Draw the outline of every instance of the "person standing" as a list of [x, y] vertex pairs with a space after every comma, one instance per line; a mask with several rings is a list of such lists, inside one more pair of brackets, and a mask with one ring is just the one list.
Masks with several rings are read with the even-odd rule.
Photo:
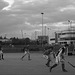
[[52, 69], [59, 65], [60, 61], [62, 66], [62, 70], [63, 72], [67, 72], [67, 70], [65, 69], [64, 56], [65, 51], [68, 46], [67, 44], [65, 45], [61, 48], [59, 49], [56, 55], [56, 60], [54, 65], [50, 67], [50, 71], [51, 73]]
[[3, 53], [3, 49], [1, 45], [0, 46], [0, 60], [4, 60]]

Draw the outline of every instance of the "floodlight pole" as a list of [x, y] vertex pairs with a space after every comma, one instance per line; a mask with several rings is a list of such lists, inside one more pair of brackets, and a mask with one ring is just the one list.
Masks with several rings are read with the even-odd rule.
[[42, 47], [43, 45], [43, 14], [45, 13], [41, 13], [42, 15]]

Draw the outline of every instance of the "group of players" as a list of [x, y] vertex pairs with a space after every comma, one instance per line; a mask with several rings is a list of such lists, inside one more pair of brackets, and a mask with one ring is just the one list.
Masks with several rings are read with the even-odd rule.
[[[62, 69], [63, 72], [67, 72], [67, 70], [65, 68], [65, 61], [64, 63], [65, 59], [64, 56], [66, 51], [68, 47], [68, 45], [66, 44], [64, 45], [62, 45], [64, 46], [60, 48], [57, 52], [56, 54], [53, 50], [53, 47], [48, 48], [44, 53], [44, 57], [47, 57], [47, 61], [46, 66], [49, 67], [50, 67], [50, 71], [51, 73], [52, 69], [59, 65], [59, 63], [61, 63]], [[54, 63], [52, 66], [49, 64], [54, 62], [51, 60], [55, 59]], [[53, 55], [53, 59], [52, 57]]]
[[[52, 69], [59, 65], [59, 63], [61, 63], [62, 69], [63, 72], [67, 72], [67, 70], [65, 68], [65, 61], [64, 63], [65, 59], [64, 56], [68, 47], [68, 44], [64, 44], [57, 52], [56, 54], [53, 50], [53, 46], [49, 47], [48, 49], [44, 51], [43, 56], [44, 56], [48, 59], [47, 60], [46, 66], [49, 67], [50, 67], [50, 71], [51, 73]], [[26, 45], [28, 46], [23, 48], [24, 52], [24, 54], [21, 58], [22, 61], [23, 59], [27, 54], [28, 56], [28, 60], [31, 60], [30, 55], [29, 49], [29, 45]], [[53, 64], [51, 67], [50, 63], [54, 63]], [[54, 62], [52, 61], [54, 58], [55, 61]]]
[[[65, 65], [64, 61], [65, 61], [64, 55], [67, 49], [68, 45], [66, 44], [64, 45], [62, 45], [64, 46], [60, 48], [57, 52], [56, 54], [53, 50], [53, 47], [52, 46], [50, 47], [45, 51], [44, 52], [43, 56], [47, 57], [47, 61], [46, 66], [49, 67], [50, 73], [52, 70], [52, 69], [59, 65], [60, 61], [61, 62], [62, 70], [63, 72], [67, 72], [66, 68], [65, 70]], [[29, 49], [29, 45], [27, 45], [27, 46], [23, 48], [24, 54], [21, 58], [22, 61], [23, 59], [27, 54], [28, 56], [28, 60], [31, 60], [30, 55]], [[1, 46], [0, 47], [0, 60], [4, 60], [3, 55], [2, 49], [3, 50]], [[53, 65], [51, 67], [50, 63], [53, 63], [52, 60], [55, 59], [55, 61]], [[53, 55], [53, 59], [52, 57]]]

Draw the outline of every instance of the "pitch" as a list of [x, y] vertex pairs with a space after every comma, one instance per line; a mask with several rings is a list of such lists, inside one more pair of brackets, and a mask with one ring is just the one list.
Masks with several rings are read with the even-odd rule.
[[[24, 53], [4, 53], [4, 60], [0, 60], [0, 75], [66, 75], [64, 74], [69, 75], [74, 75], [75, 73], [75, 68], [71, 67], [67, 62], [65, 62], [65, 66], [68, 72], [66, 73], [62, 72], [61, 65], [61, 64], [57, 67], [55, 69], [54, 68], [50, 74], [49, 70], [49, 66], [48, 68], [45, 64], [47, 60], [43, 58], [42, 53], [31, 53], [31, 60], [28, 60], [26, 55], [26, 57], [25, 57], [23, 61], [20, 59], [23, 54]], [[71, 63], [75, 65], [75, 56], [66, 56], [66, 59], [71, 62]]]

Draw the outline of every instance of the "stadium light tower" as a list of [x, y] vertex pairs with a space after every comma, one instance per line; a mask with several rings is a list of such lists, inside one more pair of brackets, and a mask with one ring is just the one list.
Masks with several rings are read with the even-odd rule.
[[43, 45], [43, 17], [44, 13], [42, 11], [41, 15], [42, 13], [42, 47]]
[[43, 14], [45, 13], [41, 13], [42, 15], [42, 37], [43, 35]]

